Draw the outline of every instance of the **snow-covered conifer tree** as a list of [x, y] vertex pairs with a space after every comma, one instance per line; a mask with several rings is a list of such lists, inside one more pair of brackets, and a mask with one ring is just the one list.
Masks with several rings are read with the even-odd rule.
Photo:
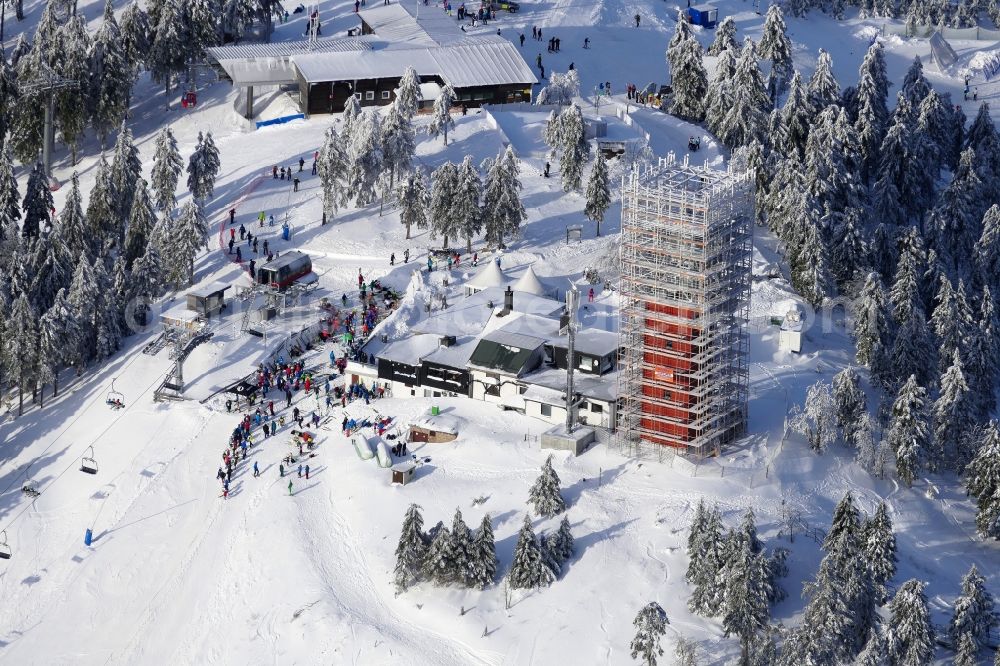
[[411, 230], [414, 226], [418, 229], [427, 228], [428, 224], [428, 215], [431, 199], [427, 186], [425, 173], [422, 168], [418, 168], [401, 181], [397, 197], [399, 205], [400, 222], [406, 227], [406, 238], [411, 239]]
[[739, 42], [736, 39], [737, 26], [735, 21], [732, 16], [727, 16], [718, 23], [714, 39], [712, 44], [707, 51], [708, 55], [719, 56], [724, 50], [729, 49], [734, 53], [738, 52], [740, 48]]
[[124, 47], [125, 60], [131, 65], [133, 80], [144, 66], [151, 46], [152, 32], [148, 14], [140, 7], [138, 2], [133, 0], [122, 14], [120, 24], [120, 31]]
[[989, 286], [984, 286], [980, 304], [978, 326], [970, 328], [968, 345], [964, 352], [967, 382], [969, 383], [972, 398], [976, 407], [976, 420], [981, 422], [986, 420], [996, 407], [995, 392], [996, 381], [1000, 372], [1000, 347], [998, 337], [998, 322], [991, 290]]
[[[0, 58], [0, 153], [4, 153], [7, 135], [12, 119], [12, 112], [18, 105], [19, 92], [14, 69], [17, 64], [9, 64], [6, 58]], [[18, 40], [23, 39], [25, 34], [21, 33]]]
[[853, 367], [849, 366], [833, 376], [833, 396], [836, 407], [836, 417], [845, 442], [852, 442], [854, 429], [862, 415], [867, 412], [866, 397], [860, 385], [860, 379]]
[[180, 175], [183, 170], [183, 162], [178, 149], [176, 140], [170, 128], [164, 126], [157, 135], [155, 143], [154, 162], [150, 175], [151, 181], [152, 198], [156, 207], [160, 212], [169, 214], [176, 205], [176, 190]]
[[388, 186], [390, 190], [394, 188], [397, 176], [410, 170], [415, 150], [415, 140], [412, 122], [412, 115], [408, 116], [404, 103], [398, 97], [391, 105], [381, 126], [382, 137], [381, 142], [383, 157], [383, 166], [388, 172]]
[[38, 323], [39, 346], [38, 351], [39, 369], [40, 403], [44, 404], [40, 396], [44, 394], [44, 384], [51, 383], [53, 387], [53, 397], [58, 397], [58, 372], [66, 365], [73, 365], [77, 360], [76, 347], [70, 342], [77, 339], [79, 330], [72, 307], [68, 302], [65, 289], [59, 289], [51, 306], [40, 319]]
[[526, 211], [520, 199], [521, 184], [519, 178], [520, 169], [512, 148], [508, 146], [497, 158], [485, 161], [481, 169], [486, 172], [483, 201], [483, 223], [487, 243], [501, 249], [505, 248], [504, 239], [517, 235], [526, 217]]
[[[97, 302], [99, 295], [97, 282], [89, 258], [85, 255], [81, 255], [78, 259], [75, 272], [69, 290], [68, 299], [79, 327], [80, 335], [78, 340], [72, 340], [67, 343], [75, 345], [75, 353], [85, 362], [93, 358], [95, 346], [96, 331]], [[78, 368], [78, 375], [82, 367], [82, 363]]]
[[543, 560], [541, 550], [531, 525], [530, 517], [526, 515], [513, 554], [513, 558], [508, 576], [508, 583], [512, 589], [524, 589], [537, 588], [550, 585], [555, 579], [555, 574], [548, 567]]
[[738, 58], [732, 80], [732, 99], [720, 126], [720, 137], [727, 146], [734, 147], [746, 145], [755, 139], [761, 141], [766, 125], [766, 120], [771, 109], [771, 101], [764, 84], [758, 65], [752, 40], [748, 36]]
[[165, 104], [169, 110], [171, 84], [175, 76], [183, 72], [190, 54], [187, 42], [187, 36], [184, 27], [183, 13], [180, 0], [163, 0], [159, 18], [153, 30], [154, 37], [152, 41], [146, 62], [154, 80], [165, 86]]
[[[69, 16], [65, 24], [61, 27], [59, 39], [63, 55], [56, 71], [64, 78], [72, 81], [87, 82], [89, 75], [89, 64], [90, 38], [82, 15]], [[56, 93], [56, 118], [62, 142], [71, 149], [72, 162], [75, 166], [78, 143], [88, 122], [87, 89], [85, 82], [80, 85], [65, 87]]]
[[21, 218], [20, 199], [17, 183], [13, 170], [13, 157], [9, 149], [1, 149], [0, 154], [0, 246], [13, 237], [19, 235], [19, 222]]
[[418, 505], [410, 504], [405, 515], [400, 538], [395, 552], [396, 560], [394, 571], [394, 583], [397, 594], [404, 591], [410, 586], [420, 580], [422, 566], [426, 556], [428, 546], [423, 529], [423, 519]]
[[927, 413], [927, 399], [926, 390], [918, 384], [916, 376], [911, 374], [905, 383], [901, 387], [893, 404], [890, 423], [886, 438], [889, 445], [895, 452], [897, 475], [909, 488], [912, 484], [926, 456], [930, 437]]
[[958, 167], [952, 180], [941, 193], [938, 203], [930, 213], [929, 226], [933, 235], [935, 248], [950, 275], [968, 275], [969, 257], [973, 255], [976, 241], [979, 237], [983, 212], [980, 201], [984, 198], [984, 187], [975, 170], [976, 155], [972, 149], [966, 149], [961, 155]]
[[340, 207], [345, 206], [350, 198], [349, 182], [351, 163], [344, 148], [343, 140], [346, 135], [338, 135], [335, 128], [331, 127], [326, 130], [325, 140], [320, 152], [317, 162], [317, 169], [323, 189], [323, 209], [328, 219], [332, 219]]
[[537, 515], [547, 518], [558, 514], [565, 510], [566, 506], [560, 491], [560, 480], [552, 465], [553, 456], [549, 454], [541, 469], [541, 473], [529, 491], [528, 503], [532, 505]]
[[1000, 539], [1000, 428], [994, 419], [986, 425], [975, 457], [965, 469], [967, 493], [976, 498], [978, 509], [976, 519], [978, 533], [984, 538]]
[[449, 161], [435, 169], [431, 178], [432, 182], [430, 198], [430, 206], [428, 213], [431, 220], [431, 232], [434, 237], [443, 237], [443, 248], [449, 248], [449, 238], [457, 238], [461, 233], [462, 229], [460, 221], [455, 214], [459, 211], [455, 205], [460, 190], [459, 171], [456, 165]]
[[422, 576], [436, 585], [447, 585], [456, 581], [456, 573], [454, 555], [451, 548], [452, 544], [450, 530], [440, 523], [425, 555], [422, 567]]
[[923, 71], [922, 63], [918, 54], [914, 59], [904, 78], [901, 88], [901, 92], [906, 96], [912, 107], [916, 108], [923, 100], [932, 89], [924, 76]]
[[113, 155], [110, 174], [112, 191], [113, 211], [115, 216], [119, 243], [124, 237], [126, 222], [130, 214], [135, 193], [136, 182], [140, 179], [142, 163], [139, 157], [138, 148], [134, 145], [132, 133], [123, 122], [118, 134]]
[[[606, 159], [601, 151], [597, 151], [597, 155], [588, 180], [586, 191], [586, 197], [585, 214], [588, 218], [596, 223], [596, 236], [600, 236], [600, 227], [605, 214], [611, 203], [609, 179]], [[997, 256], [998, 262], [1000, 262], [1000, 256]]]
[[[977, 283], [989, 287], [995, 291], [1000, 284], [1000, 205], [994, 204], [986, 212], [982, 220], [982, 232], [975, 245], [973, 254], [975, 263]], [[2, 216], [2, 207], [0, 207], [0, 216]], [[0, 197], [4, 196], [0, 191]]]
[[466, 239], [466, 252], [472, 254], [472, 238], [482, 231], [482, 212], [480, 206], [480, 197], [482, 190], [482, 184], [477, 167], [473, 165], [471, 155], [466, 155], [456, 174], [456, 192], [457, 196], [453, 201], [453, 213], [462, 237]]
[[219, 156], [210, 132], [206, 136], [199, 132], [196, 147], [189, 159], [187, 170], [187, 186], [194, 199], [202, 205], [211, 197], [214, 191], [214, 183], [220, 167]]
[[856, 448], [855, 460], [861, 468], [875, 475], [874, 469], [875, 465], [877, 444], [875, 440], [875, 426], [870, 414], [864, 412], [852, 429], [852, 439], [849, 443]]
[[441, 91], [432, 108], [431, 122], [428, 126], [428, 132], [431, 136], [436, 137], [443, 134], [444, 146], [448, 144], [448, 132], [455, 127], [455, 122], [451, 115], [451, 107], [455, 104], [456, 96], [454, 89], [450, 85], [446, 85]]
[[422, 96], [419, 79], [415, 70], [412, 66], [407, 66], [404, 71], [397, 89], [393, 105], [397, 107], [400, 113], [407, 121], [411, 121], [418, 109]]
[[58, 217], [57, 231], [65, 245], [69, 257], [75, 260], [82, 255], [90, 255], [92, 251], [91, 239], [84, 214], [78, 173], [74, 171], [72, 175], [70, 188]]
[[858, 134], [861, 152], [862, 176], [866, 182], [870, 180], [878, 165], [879, 152], [888, 124], [888, 112], [886, 104], [889, 85], [882, 46], [878, 41], [870, 46], [860, 67], [857, 91], [857, 117], [855, 128]]
[[694, 588], [688, 602], [689, 611], [705, 616], [712, 616], [718, 613], [724, 594], [723, 582], [718, 576], [723, 567], [722, 538], [722, 524], [718, 508], [705, 510], [700, 525], [696, 514], [689, 540], [688, 548], [689, 564], [685, 578]]
[[348, 188], [353, 194], [356, 203], [359, 207], [368, 205], [376, 201], [376, 186], [383, 167], [382, 159], [380, 117], [375, 109], [366, 109], [351, 122], [350, 133], [347, 137], [348, 145], [347, 153], [349, 169]]
[[355, 119], [359, 117], [362, 111], [359, 100], [355, 95], [350, 95], [344, 103], [344, 108], [342, 115], [343, 126], [341, 130], [341, 135], [347, 141], [351, 135], [351, 129]]
[[890, 655], [895, 666], [920, 666], [930, 663], [934, 650], [934, 629], [930, 619], [929, 610], [923, 582], [913, 579], [902, 584], [888, 606], [890, 617], [887, 630]]
[[97, 164], [94, 187], [90, 191], [86, 212], [86, 216], [91, 232], [92, 244], [97, 254], [102, 252], [116, 243], [118, 238], [118, 224], [115, 217], [115, 208], [114, 193], [111, 178], [111, 168], [102, 152]]
[[477, 568], [477, 554], [474, 547], [473, 534], [464, 521], [460, 509], [456, 508], [450, 535], [450, 548], [449, 546], [451, 568], [456, 582], [466, 587], [474, 587], [478, 582], [476, 578]]
[[972, 324], [972, 315], [963, 293], [960, 297], [953, 288], [950, 280], [942, 275], [940, 279], [936, 305], [931, 318], [931, 324], [934, 331], [936, 343], [940, 351], [938, 371], [943, 374], [951, 364], [954, 354], [960, 351], [964, 354], [970, 341]]
[[807, 91], [810, 104], [816, 115], [831, 104], [838, 104], [840, 99], [840, 86], [833, 73], [832, 58], [827, 51], [820, 49], [816, 68], [808, 84]]
[[974, 424], [974, 406], [964, 374], [960, 354], [957, 349], [953, 352], [951, 365], [941, 377], [940, 395], [933, 405], [932, 414], [933, 442], [929, 459], [932, 469], [952, 467], [963, 468], [968, 459], [963, 449], [962, 443], [965, 436]]
[[535, 99], [535, 103], [539, 105], [554, 105], [563, 106], [572, 104], [574, 99], [579, 96], [580, 90], [579, 76], [576, 70], [571, 70], [564, 74], [553, 72], [549, 75], [548, 83], [540, 90]]
[[195, 203], [190, 201], [184, 205], [168, 239], [168, 248], [164, 260], [168, 281], [176, 287], [186, 286], [194, 283], [194, 259], [198, 252], [206, 246], [207, 223], [200, 207]]
[[792, 76], [788, 96], [781, 110], [782, 121], [785, 129], [785, 144], [782, 148], [783, 152], [790, 157], [793, 153], [800, 159], [804, 158], [809, 129], [814, 112], [800, 74], [796, 71]]
[[110, 132], [121, 125], [127, 113], [133, 81], [132, 68], [126, 58], [125, 45], [117, 22], [114, 16], [112, 0], [106, 0], [103, 17], [91, 43], [90, 56], [90, 82], [91, 100], [90, 105], [92, 122], [103, 147]]
[[560, 149], [559, 158], [563, 190], [567, 192], [580, 190], [582, 186], [583, 165], [589, 153], [590, 147], [585, 135], [585, 128], [581, 110], [577, 105], [571, 104], [560, 113], [559, 130]]
[[708, 79], [702, 58], [702, 48], [697, 40], [691, 34], [686, 19], [680, 18], [676, 23], [676, 29], [667, 52], [667, 61], [669, 65], [674, 95], [670, 111], [675, 115], [688, 120], [699, 121], [704, 117], [704, 100], [708, 87]]
[[896, 553], [896, 542], [887, 505], [884, 501], [879, 503], [874, 515], [864, 522], [862, 533], [863, 548], [862, 557], [870, 571], [877, 603], [882, 604], [888, 599], [887, 583], [895, 575], [897, 558]]
[[135, 184], [135, 192], [133, 198], [132, 208], [128, 219], [128, 223], [124, 245], [124, 256], [127, 269], [131, 270], [134, 262], [144, 254], [151, 239], [156, 222], [156, 218], [150, 198], [148, 189], [144, 179], [138, 178]]
[[497, 560], [494, 535], [490, 515], [486, 514], [473, 539], [472, 550], [474, 557], [473, 565], [474, 569], [474, 584], [480, 589], [484, 589], [495, 581], [497, 567]]
[[41, 164], [36, 164], [32, 169], [29, 176], [22, 207], [24, 214], [24, 219], [22, 227], [22, 234], [25, 238], [32, 239], [38, 237], [40, 233], [47, 230], [51, 225], [51, 211], [53, 207], [53, 201], [47, 178]]
[[637, 615], [633, 623], [636, 628], [636, 634], [630, 644], [631, 656], [633, 660], [639, 660], [643, 666], [657, 666], [659, 657], [665, 654], [660, 644], [669, 621], [663, 608], [657, 602], [649, 602]]
[[772, 101], [776, 102], [777, 98], [784, 90], [793, 74], [792, 49], [780, 5], [771, 4], [767, 11], [763, 28], [763, 32], [757, 50], [760, 57], [769, 60], [771, 64], [768, 80], [768, 89], [771, 93]]
[[972, 640], [975, 651], [988, 640], [990, 630], [997, 622], [994, 612], [994, 599], [985, 586], [986, 582], [974, 563], [962, 579], [960, 596], [955, 601], [953, 614], [949, 622], [948, 631], [954, 645], [958, 645], [963, 636], [968, 635]]
[[816, 211], [811, 197], [804, 197], [799, 212], [803, 221], [803, 233], [792, 263], [792, 283], [806, 301], [817, 308], [831, 292], [833, 287], [833, 280], [829, 270], [828, 252], [818, 225], [814, 222]]
[[721, 131], [728, 112], [733, 103], [734, 96], [733, 81], [736, 71], [736, 62], [737, 51], [726, 49], [719, 54], [716, 64], [715, 73], [708, 87], [705, 100], [705, 121], [709, 129], [718, 135]]
[[23, 415], [23, 394], [25, 389], [30, 389], [37, 369], [37, 349], [38, 345], [36, 324], [37, 316], [28, 300], [27, 294], [21, 293], [14, 301], [7, 319], [3, 358], [7, 377], [18, 387], [18, 416]]
[[184, 32], [189, 50], [194, 58], [202, 58], [206, 48], [213, 46], [218, 42], [216, 19], [217, 5], [206, 0], [182, 0], [181, 8], [184, 25]]
[[742, 541], [738, 550], [727, 564], [724, 587], [725, 597], [722, 608], [722, 621], [726, 637], [733, 634], [739, 637], [744, 663], [748, 658], [750, 646], [757, 633], [768, 625], [769, 617], [768, 590], [769, 584], [766, 578], [767, 568], [763, 563], [765, 558], [763, 553], [754, 553], [749, 542]]

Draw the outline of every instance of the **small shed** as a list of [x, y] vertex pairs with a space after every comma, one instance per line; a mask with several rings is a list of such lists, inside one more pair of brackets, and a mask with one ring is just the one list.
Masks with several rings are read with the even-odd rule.
[[444, 416], [439, 415], [428, 417], [412, 423], [410, 427], [409, 438], [410, 442], [444, 443], [454, 441], [458, 435], [458, 429], [457, 424], [454, 420]]
[[779, 348], [796, 353], [801, 353], [801, 345], [803, 324], [802, 313], [798, 308], [792, 308], [787, 312], [782, 321], [779, 333]]
[[689, 23], [711, 29], [716, 27], [718, 20], [718, 8], [712, 5], [707, 4], [687, 7]]
[[405, 485], [411, 481], [414, 477], [414, 473], [417, 466], [415, 462], [411, 461], [404, 461], [393, 465], [390, 469], [391, 471], [391, 483], [396, 484]]
[[187, 309], [203, 316], [208, 317], [218, 313], [225, 308], [224, 292], [232, 286], [221, 282], [214, 282], [202, 287], [190, 290], [186, 295]]

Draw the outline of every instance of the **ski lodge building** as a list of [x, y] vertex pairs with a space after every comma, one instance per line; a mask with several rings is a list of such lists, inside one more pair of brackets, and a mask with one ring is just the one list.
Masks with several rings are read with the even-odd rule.
[[538, 81], [514, 44], [498, 35], [468, 35], [461, 28], [461, 24], [438, 7], [424, 5], [411, 0], [360, 10], [361, 27], [349, 30], [347, 36], [321, 38], [291, 42], [239, 44], [208, 48], [208, 60], [221, 75], [243, 90], [245, 97], [244, 117], [253, 118], [254, 87], [266, 86], [297, 87], [300, 111], [306, 115], [342, 112], [349, 96], [354, 95], [362, 106], [387, 105], [394, 99], [396, 88], [407, 66], [413, 66], [419, 76], [424, 107], [431, 106], [444, 85], [451, 85], [457, 96], [457, 103], [476, 108], [482, 104], [530, 101], [532, 85]]
[[[418, 322], [400, 339], [384, 342], [374, 337], [365, 350], [375, 358], [375, 367], [357, 380], [388, 382], [393, 397], [466, 397], [495, 404], [499, 409], [516, 411], [557, 425], [566, 422], [565, 396], [568, 342], [564, 303], [546, 296], [530, 267], [518, 281], [511, 281], [491, 262], [468, 282], [476, 282], [476, 289], [456, 303]], [[614, 429], [616, 424], [619, 342], [618, 333], [581, 326], [576, 334], [573, 357], [578, 419], [588, 425]], [[352, 373], [358, 370], [357, 364], [349, 364]]]

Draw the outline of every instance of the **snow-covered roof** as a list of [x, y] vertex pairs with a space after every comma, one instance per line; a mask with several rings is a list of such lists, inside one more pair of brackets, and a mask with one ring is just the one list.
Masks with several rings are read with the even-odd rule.
[[506, 284], [507, 279], [500, 268], [495, 261], [490, 260], [479, 272], [465, 283], [466, 287], [474, 288], [480, 290], [492, 287], [500, 287]]
[[431, 415], [415, 420], [410, 426], [434, 431], [454, 434], [458, 434], [460, 424], [458, 419], [450, 416], [440, 414], [438, 415]]
[[546, 387], [538, 384], [528, 384], [525, 391], [522, 396], [525, 401], [538, 402], [545, 404], [560, 406], [565, 406], [565, 395], [564, 391]]
[[231, 285], [227, 283], [219, 281], [215, 281], [199, 287], [188, 290], [187, 295], [202, 298], [206, 298], [229, 289]]
[[442, 88], [439, 84], [432, 82], [418, 84], [421, 95], [421, 101], [426, 102], [431, 102], [435, 100], [440, 96]]
[[235, 85], [244, 86], [295, 82], [295, 70], [291, 56], [306, 53], [341, 52], [357, 54], [371, 49], [374, 38], [367, 37], [333, 37], [319, 40], [312, 45], [306, 40], [269, 43], [251, 43], [213, 47], [206, 50], [210, 59], [214, 59], [226, 72]]
[[415, 366], [420, 364], [422, 358], [436, 350], [440, 343], [440, 337], [436, 335], [414, 335], [389, 343], [377, 353], [377, 357], [381, 359], [403, 363]]
[[[603, 356], [611, 354], [618, 350], [620, 343], [618, 334], [610, 331], [593, 328], [580, 327], [576, 335], [574, 348], [579, 353], [597, 356]], [[568, 336], [563, 335], [549, 339], [549, 344], [564, 349], [568, 347]]]
[[448, 43], [461, 39], [464, 35], [456, 18], [449, 16], [442, 7], [435, 5], [425, 5], [417, 0], [399, 0], [391, 4], [375, 6], [359, 11], [360, 18], [382, 39], [397, 42], [409, 42], [428, 45], [438, 45]]
[[512, 286], [513, 290], [532, 294], [544, 297], [545, 291], [544, 287], [538, 278], [530, 264], [522, 275]]

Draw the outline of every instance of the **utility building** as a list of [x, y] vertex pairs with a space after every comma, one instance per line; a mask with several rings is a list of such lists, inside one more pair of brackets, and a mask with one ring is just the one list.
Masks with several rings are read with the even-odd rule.
[[627, 455], [650, 454], [662, 445], [698, 455], [714, 454], [746, 432], [748, 388], [748, 339], [746, 329], [749, 307], [752, 242], [752, 182], [746, 174], [678, 163], [672, 155], [653, 166], [631, 172], [623, 181], [621, 311], [622, 370], [619, 377], [620, 418], [616, 444]]

